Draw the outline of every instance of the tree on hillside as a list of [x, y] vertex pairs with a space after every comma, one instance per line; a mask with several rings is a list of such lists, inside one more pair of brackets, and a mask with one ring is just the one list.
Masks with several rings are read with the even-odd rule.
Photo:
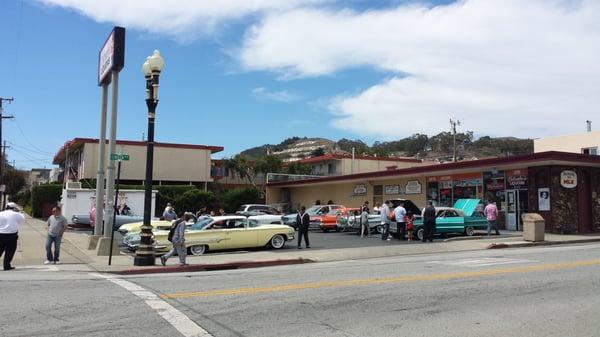
[[313, 157], [317, 157], [325, 155], [325, 150], [321, 147], [319, 147], [311, 152], [310, 156]]
[[341, 151], [342, 150], [351, 153], [353, 147], [355, 150], [355, 154], [358, 155], [364, 154], [368, 152], [369, 151], [369, 147], [367, 144], [360, 140], [352, 140], [344, 138], [343, 139], [338, 140], [337, 145]]

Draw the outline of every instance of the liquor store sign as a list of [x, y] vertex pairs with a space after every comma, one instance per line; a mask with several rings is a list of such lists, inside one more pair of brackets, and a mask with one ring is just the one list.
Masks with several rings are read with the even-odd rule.
[[575, 171], [571, 170], [565, 170], [561, 172], [560, 179], [561, 186], [565, 188], [575, 188], [577, 185], [577, 174]]
[[122, 27], [114, 27], [114, 28], [106, 40], [99, 53], [98, 62], [98, 84], [99, 86], [110, 83], [111, 79], [110, 75], [112, 71], [120, 71], [124, 66], [125, 29]]

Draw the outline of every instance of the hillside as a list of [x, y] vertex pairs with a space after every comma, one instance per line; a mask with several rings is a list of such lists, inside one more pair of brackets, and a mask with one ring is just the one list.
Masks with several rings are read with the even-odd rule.
[[[267, 144], [242, 151], [241, 154], [251, 159], [258, 159], [270, 153], [288, 161], [312, 156], [319, 153], [345, 152], [350, 153], [354, 147], [356, 155], [360, 154], [382, 156], [411, 157], [422, 159], [428, 159], [444, 161], [451, 159], [453, 150], [453, 138], [451, 133], [443, 132], [434, 136], [419, 134], [393, 141], [381, 142], [377, 141], [369, 145], [360, 140], [341, 139], [337, 141], [320, 138], [294, 137], [289, 138], [278, 144]], [[499, 137], [495, 138], [487, 136], [474, 139], [472, 131], [457, 134], [457, 156], [461, 159], [466, 159], [524, 154], [533, 152], [533, 139], [521, 139], [513, 137]]]

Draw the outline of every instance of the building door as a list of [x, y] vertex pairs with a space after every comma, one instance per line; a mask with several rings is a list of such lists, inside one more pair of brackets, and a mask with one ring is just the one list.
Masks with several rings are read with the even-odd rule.
[[506, 229], [515, 231], [518, 227], [518, 195], [517, 190], [506, 190]]
[[520, 189], [516, 189], [512, 190], [506, 190], [506, 202], [507, 208], [506, 215], [506, 228], [509, 230], [516, 230], [514, 231], [522, 230], [522, 220], [521, 218], [522, 214], [528, 212], [528, 191]]

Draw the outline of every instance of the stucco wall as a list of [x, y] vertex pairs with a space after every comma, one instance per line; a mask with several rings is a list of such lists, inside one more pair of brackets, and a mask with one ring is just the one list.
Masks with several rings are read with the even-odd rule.
[[[426, 202], [426, 193], [425, 177], [411, 178], [380, 180], [367, 181], [347, 183], [323, 184], [310, 186], [297, 186], [289, 187], [291, 203], [291, 209], [297, 209], [303, 205], [308, 207], [315, 204], [318, 199], [324, 204], [331, 200], [335, 204], [339, 204], [350, 207], [358, 207], [367, 199], [373, 207], [375, 196], [373, 193], [375, 185], [400, 185], [403, 189], [408, 181], [417, 180], [421, 185], [421, 193], [417, 194], [381, 195], [379, 199], [385, 200], [387, 199], [402, 198], [411, 199], [418, 207], [424, 207]], [[283, 202], [282, 197], [281, 188], [275, 187], [267, 187], [267, 202], [272, 204]], [[365, 184], [367, 188], [367, 195], [353, 195], [353, 191], [355, 186], [360, 184]]]
[[[384, 171], [391, 166], [395, 166], [399, 169], [418, 166], [422, 165], [421, 163], [413, 162], [387, 161], [379, 160], [355, 159], [354, 169], [354, 173], [362, 173], [380, 171]], [[348, 158], [341, 159], [341, 171], [343, 175], [352, 174], [352, 159]]]
[[540, 138], [534, 140], [534, 152], [557, 151], [577, 153], [581, 153], [581, 148], [596, 147], [600, 150], [600, 131], [595, 131], [572, 135], [557, 136]]
[[[154, 147], [153, 181], [189, 181], [194, 182], [213, 181], [210, 177], [211, 154], [210, 150], [163, 147]], [[122, 163], [121, 179], [126, 180], [143, 180], [145, 176], [146, 152], [146, 146], [124, 145], [117, 145], [117, 152], [123, 152], [130, 155], [130, 160]], [[88, 179], [92, 179], [96, 178], [98, 161], [98, 143], [86, 143], [84, 146], [84, 157], [83, 178]], [[107, 145], [107, 165], [109, 160]]]

